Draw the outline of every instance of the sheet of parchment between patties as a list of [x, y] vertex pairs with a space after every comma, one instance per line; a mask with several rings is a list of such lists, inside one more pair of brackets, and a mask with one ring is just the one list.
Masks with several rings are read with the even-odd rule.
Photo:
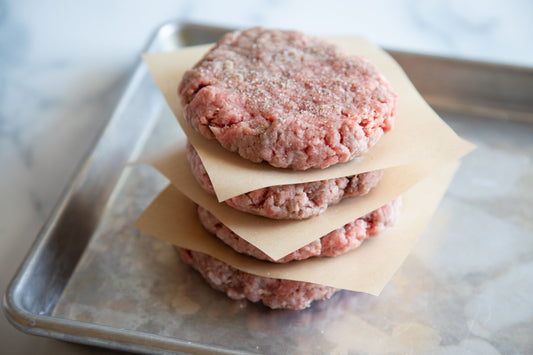
[[218, 142], [204, 138], [185, 122], [177, 93], [177, 88], [184, 72], [198, 61], [210, 46], [189, 47], [172, 52], [147, 54], [143, 57], [151, 73], [183, 130], [199, 154], [212, 182], [219, 201], [267, 186], [299, 183], [348, 176], [379, 169], [415, 163], [420, 161], [431, 160], [441, 165], [459, 158], [473, 149], [473, 145], [459, 138], [438, 116], [420, 96], [401, 68], [386, 52], [359, 38], [348, 37], [346, 38], [328, 38], [333, 43], [339, 44], [348, 54], [361, 55], [370, 59], [387, 78], [399, 96], [398, 111], [393, 130], [384, 135], [372, 149], [364, 156], [342, 164], [337, 164], [325, 169], [311, 169], [304, 171], [274, 168], [266, 164], [253, 163], [221, 147]]
[[283, 264], [276, 264], [246, 256], [238, 253], [210, 234], [201, 225], [197, 218], [196, 205], [171, 184], [152, 202], [135, 223], [136, 227], [147, 233], [177, 246], [205, 253], [223, 261], [241, 270], [257, 275], [276, 278], [310, 282], [350, 290], [378, 295], [407, 256], [432, 216], [458, 166], [458, 162], [453, 162], [418, 183], [403, 194], [403, 211], [395, 226], [380, 236], [366, 242], [359, 248], [340, 256], [329, 258], [315, 258]]
[[374, 210], [395, 199], [417, 183], [440, 168], [440, 164], [428, 161], [410, 166], [403, 166], [386, 169], [380, 183], [367, 195], [360, 197], [348, 198], [335, 205], [330, 206], [322, 215], [305, 220], [275, 220], [253, 215], [239, 211], [223, 203], [218, 202], [215, 197], [201, 188], [191, 172], [186, 156], [184, 139], [177, 141], [174, 147], [170, 150], [162, 152], [146, 161], [170, 180], [172, 184], [190, 199], [208, 210], [232, 231], [262, 251], [273, 259], [277, 260], [340, 227]]

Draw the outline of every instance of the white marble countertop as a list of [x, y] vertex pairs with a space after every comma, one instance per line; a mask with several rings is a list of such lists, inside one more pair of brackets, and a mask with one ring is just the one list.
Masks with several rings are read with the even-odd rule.
[[[148, 38], [156, 27], [167, 20], [175, 18], [190, 22], [243, 27], [255, 25], [297, 29], [316, 34], [354, 34], [363, 36], [387, 48], [533, 67], [533, 26], [531, 22], [533, 3], [527, 0], [505, 1], [376, 1], [365, 3], [335, 0], [323, 1], [177, 1], [166, 0], [142, 1], [104, 1], [76, 2], [64, 0], [34, 2], [8, 0], [0, 2], [0, 287], [3, 292], [35, 237], [88, 148], [96, 137], [98, 128], [111, 114]], [[100, 350], [27, 335], [16, 330], [0, 317], [0, 344], [11, 353], [24, 354], [39, 349], [39, 353], [92, 353]]]

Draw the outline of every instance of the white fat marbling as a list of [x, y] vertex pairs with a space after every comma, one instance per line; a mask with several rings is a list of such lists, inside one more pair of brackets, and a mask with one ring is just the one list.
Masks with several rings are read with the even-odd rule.
[[[99, 127], [111, 113], [139, 56], [140, 52], [154, 29], [168, 19], [176, 18], [188, 21], [239, 27], [261, 25], [270, 27], [293, 28], [317, 34], [358, 34], [388, 48], [520, 65], [533, 66], [533, 28], [531, 21], [533, 1], [418, 1], [414, 0], [357, 2], [333, 0], [283, 1], [173, 1], [169, 0], [137, 1], [100, 0], [88, 1], [8, 1], [0, 1], [0, 285], [0, 289], [4, 290], [43, 222], [50, 212], [90, 144], [97, 136]], [[79, 352], [90, 353], [91, 349], [28, 336], [15, 330], [2, 318], [0, 324], [0, 340], [3, 348], [22, 354], [38, 347], [42, 353]], [[442, 352], [476, 352], [495, 353], [490, 345], [472, 338]], [[492, 294], [490, 288], [483, 290], [464, 312], [476, 312]], [[492, 332], [498, 327], [494, 319], [507, 322], [503, 310], [493, 314], [496, 318], [474, 325], [480, 329], [489, 328]], [[499, 280], [504, 288], [511, 282], [514, 275], [511, 271]], [[519, 230], [512, 233], [512, 238], [518, 238]], [[485, 267], [485, 265], [466, 265], [470, 267]]]

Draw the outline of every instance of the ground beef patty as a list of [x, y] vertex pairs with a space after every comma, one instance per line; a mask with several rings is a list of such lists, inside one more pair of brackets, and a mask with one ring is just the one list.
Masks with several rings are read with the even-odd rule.
[[233, 249], [238, 252], [252, 256], [258, 259], [280, 263], [284, 263], [295, 260], [301, 260], [316, 256], [323, 256], [332, 257], [337, 256], [356, 248], [365, 240], [378, 235], [387, 228], [393, 225], [396, 220], [401, 208], [401, 199], [399, 198], [391, 202], [354, 221], [347, 224], [310, 243], [286, 256], [276, 261], [275, 261], [260, 250], [245, 240], [241, 238], [228, 228], [206, 209], [198, 205], [198, 213], [199, 219], [203, 226], [211, 233], [215, 235]]
[[317, 300], [326, 299], [332, 296], [338, 289], [331, 287], [299, 281], [285, 280], [263, 277], [250, 274], [239, 270], [217, 259], [205, 254], [185, 249], [178, 248], [182, 261], [190, 265], [199, 272], [212, 287], [227, 294], [232, 299], [237, 300], [245, 298], [253, 302], [261, 301], [267, 306], [274, 309], [284, 308], [285, 309], [303, 309], [309, 307], [312, 301]]
[[178, 89], [186, 120], [205, 137], [218, 140], [222, 146], [254, 162], [265, 161], [276, 167], [304, 170], [310, 168], [322, 168], [363, 155], [376, 143], [383, 133], [391, 129], [396, 111], [397, 96], [387, 81], [369, 61], [363, 58], [344, 55], [340, 49], [319, 39], [293, 31], [269, 30], [261, 27], [226, 34], [204, 57], [194, 68], [186, 72]]
[[[342, 199], [348, 197], [365, 195], [378, 184], [383, 174], [383, 170], [378, 170], [347, 177], [304, 183], [274, 186], [258, 189], [224, 201], [229, 205], [241, 211], [274, 219], [304, 219], [316, 216], [325, 211], [329, 205], [336, 204]], [[188, 142], [187, 147], [187, 155], [193, 174], [203, 189], [210, 193], [215, 194], [214, 188], [202, 162], [194, 147]]]

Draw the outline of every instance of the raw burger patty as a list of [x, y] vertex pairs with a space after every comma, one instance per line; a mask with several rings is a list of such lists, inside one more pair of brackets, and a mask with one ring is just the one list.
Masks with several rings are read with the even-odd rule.
[[338, 289], [331, 287], [299, 281], [285, 280], [263, 277], [254, 275], [238, 270], [227, 264], [206, 254], [185, 249], [178, 248], [182, 261], [190, 265], [199, 272], [210, 285], [215, 289], [226, 293], [229, 298], [236, 300], [246, 298], [253, 302], [261, 301], [267, 306], [274, 309], [282, 308], [289, 309], [303, 309], [309, 307], [312, 301], [317, 300], [326, 299], [332, 296]]
[[222, 146], [254, 162], [265, 161], [276, 167], [299, 169], [324, 168], [365, 154], [385, 132], [391, 129], [396, 111], [398, 97], [381, 73], [366, 59], [354, 56], [347, 56], [338, 48], [321, 40], [298, 32], [253, 28], [227, 34], [190, 70], [185, 73], [178, 89], [186, 121], [205, 137], [218, 140]]
[[206, 209], [198, 205], [198, 213], [199, 219], [202, 224], [210, 233], [214, 234], [237, 252], [249, 255], [259, 259], [280, 263], [284, 263], [295, 260], [300, 260], [315, 256], [326, 256], [330, 257], [337, 256], [360, 246], [364, 240], [378, 235], [387, 228], [393, 225], [401, 209], [401, 199], [399, 198], [391, 202], [354, 221], [343, 226], [312, 242], [280, 259], [275, 261], [251, 244], [241, 238], [228, 228]]
[[[258, 189], [224, 201], [229, 205], [241, 211], [274, 219], [304, 219], [319, 215], [326, 210], [329, 205], [335, 204], [345, 197], [360, 196], [366, 194], [377, 185], [383, 174], [383, 170], [379, 170], [346, 177], [305, 183], [275, 186]], [[193, 174], [203, 189], [210, 193], [215, 194], [214, 188], [202, 162], [194, 147], [188, 142], [187, 147], [187, 155]]]

